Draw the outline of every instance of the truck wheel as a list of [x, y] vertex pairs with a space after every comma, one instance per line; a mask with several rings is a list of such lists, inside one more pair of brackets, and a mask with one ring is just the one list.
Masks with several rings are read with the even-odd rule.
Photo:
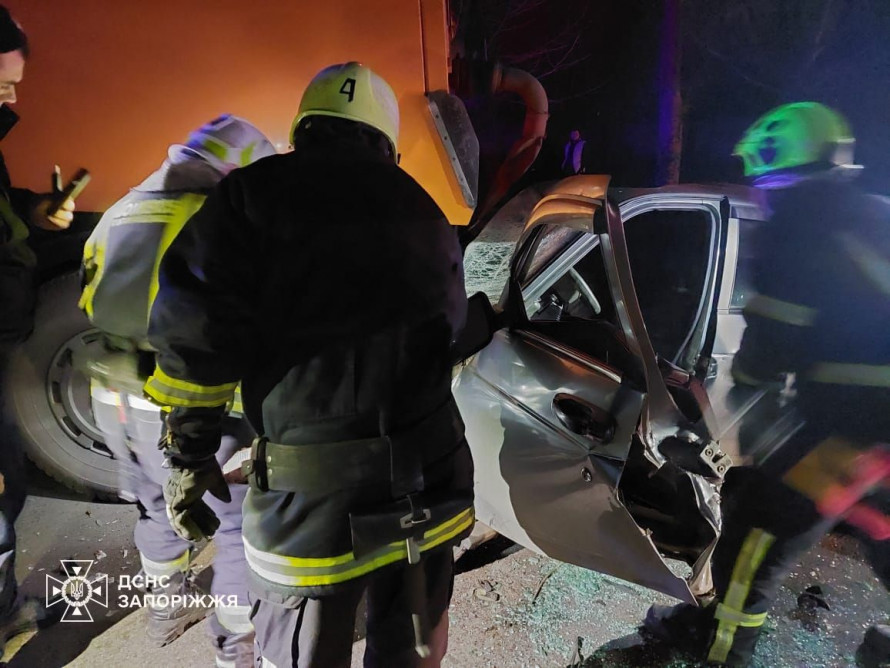
[[13, 352], [4, 379], [3, 394], [7, 421], [18, 429], [27, 455], [38, 468], [71, 489], [105, 499], [116, 499], [117, 466], [94, 423], [91, 409], [88, 378], [71, 367], [72, 353], [80, 347], [101, 345], [99, 333], [76, 306], [81, 292], [77, 272], [62, 275], [46, 282], [39, 289], [34, 333]]

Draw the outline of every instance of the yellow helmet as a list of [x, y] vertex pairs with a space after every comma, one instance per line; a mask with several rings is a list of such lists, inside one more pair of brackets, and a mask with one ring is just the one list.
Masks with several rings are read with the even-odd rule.
[[291, 128], [291, 138], [304, 118], [316, 115], [337, 117], [367, 125], [384, 134], [392, 145], [393, 156], [397, 155], [399, 124], [399, 112], [397, 99], [392, 89], [386, 81], [370, 69], [356, 62], [329, 66], [318, 73], [307, 87], [302, 97], [298, 111]]

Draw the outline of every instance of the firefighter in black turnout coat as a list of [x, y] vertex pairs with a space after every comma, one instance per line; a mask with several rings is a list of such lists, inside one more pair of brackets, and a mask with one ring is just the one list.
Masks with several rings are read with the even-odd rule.
[[453, 579], [451, 549], [473, 526], [471, 459], [451, 392], [450, 345], [467, 316], [461, 254], [457, 237], [432, 199], [397, 164], [398, 104], [385, 80], [356, 62], [323, 69], [306, 89], [292, 129], [294, 152], [263, 159], [226, 177], [166, 252], [160, 270], [160, 288], [151, 313], [149, 340], [158, 351], [156, 371], [146, 384], [147, 395], [171, 408], [164, 445], [172, 470], [165, 492], [175, 528], [191, 540], [213, 531], [214, 517], [200, 499], [204, 491], [227, 495], [214, 454], [219, 444], [221, 417], [240, 380], [245, 413], [260, 435], [246, 468], [251, 486], [245, 503], [243, 533], [255, 605], [253, 619], [264, 666], [349, 666], [356, 606], [367, 589], [369, 612], [366, 666], [438, 665], [447, 644], [447, 611]]
[[[759, 238], [754, 295], [745, 306], [746, 331], [732, 371], [737, 384], [753, 386], [784, 385], [786, 373], [793, 373], [801, 424], [789, 436], [765, 424], [764, 447], [754, 448], [755, 466], [732, 470], [723, 489], [724, 528], [713, 559], [716, 601], [704, 610], [683, 604], [668, 611], [658, 605], [650, 611], [645, 627], [658, 637], [701, 653], [710, 665], [749, 666], [762, 628], [782, 581], [805, 552], [842, 519], [885, 547], [890, 535], [890, 521], [874, 503], [873, 493], [890, 483], [890, 336], [890, 210], [883, 199], [863, 194], [854, 184], [853, 136], [845, 120], [835, 111], [813, 101], [784, 105], [767, 113], [753, 125], [735, 148], [755, 186], [764, 190], [773, 213]], [[885, 665], [890, 659], [890, 628], [872, 627], [860, 652], [863, 666]]]

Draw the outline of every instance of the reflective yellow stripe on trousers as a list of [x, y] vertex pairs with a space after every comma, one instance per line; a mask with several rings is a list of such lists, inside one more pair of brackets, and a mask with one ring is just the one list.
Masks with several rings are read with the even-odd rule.
[[[325, 558], [304, 558], [283, 556], [262, 551], [251, 545], [245, 537], [244, 542], [247, 561], [253, 571], [268, 581], [287, 586], [300, 587], [313, 587], [337, 584], [357, 578], [390, 564], [407, 559], [405, 542], [393, 543], [386, 545], [359, 559], [351, 553]], [[425, 552], [445, 543], [472, 527], [475, 520], [474, 510], [470, 508], [441, 523], [424, 533], [422, 539], [417, 541], [420, 552]]]
[[154, 373], [145, 384], [145, 393], [160, 404], [176, 407], [214, 407], [224, 405], [232, 401], [238, 383], [234, 382], [211, 386], [206, 386], [191, 382], [173, 378], [166, 373], [157, 365]]
[[723, 602], [716, 607], [715, 618], [719, 622], [714, 641], [709, 651], [708, 660], [721, 663], [726, 661], [733, 642], [736, 630], [739, 626], [748, 627], [760, 627], [766, 619], [766, 613], [748, 614], [744, 612], [744, 606], [749, 594], [753, 578], [763, 561], [769, 549], [775, 540], [775, 536], [761, 529], [752, 529], [747, 536], [734, 566], [729, 587]]

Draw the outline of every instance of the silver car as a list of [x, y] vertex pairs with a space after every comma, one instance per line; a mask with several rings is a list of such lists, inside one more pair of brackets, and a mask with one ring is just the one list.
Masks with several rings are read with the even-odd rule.
[[[737, 186], [676, 186], [647, 190], [608, 188], [608, 177], [581, 175], [558, 182], [533, 207], [516, 244], [502, 238], [467, 249], [469, 289], [479, 277], [473, 260], [482, 254], [491, 296], [491, 284], [506, 283], [498, 299], [505, 323], [488, 345], [461, 366], [453, 385], [476, 463], [477, 518], [518, 543], [557, 559], [619, 577], [689, 601], [711, 589], [709, 560], [720, 530], [719, 486], [732, 461], [740, 462], [737, 433], [741, 416], [755, 412], [761, 394], [733, 389], [729, 368], [745, 327], [741, 309], [748, 295], [754, 235], [767, 216], [756, 190]], [[663, 557], [688, 563], [688, 573], [675, 574]]]

